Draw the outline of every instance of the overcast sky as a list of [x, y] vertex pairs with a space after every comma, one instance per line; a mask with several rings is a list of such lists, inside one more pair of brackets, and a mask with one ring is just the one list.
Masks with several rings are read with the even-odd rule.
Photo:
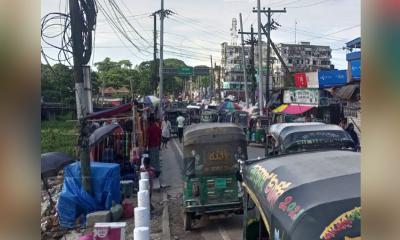
[[[239, 27], [239, 13], [242, 13], [244, 30], [249, 32], [251, 23], [257, 32], [257, 21], [256, 14], [251, 11], [257, 5], [257, 0], [165, 0], [165, 8], [171, 10], [176, 13], [165, 20], [164, 27], [165, 33], [164, 37], [165, 49], [164, 58], [178, 58], [184, 60], [187, 65], [210, 65], [210, 55], [220, 65], [220, 44], [231, 40], [230, 30], [232, 26], [232, 19], [236, 17]], [[361, 19], [360, 0], [261, 0], [262, 7], [277, 9], [282, 9], [286, 7], [287, 13], [274, 14], [273, 18], [282, 26], [271, 33], [272, 40], [276, 43], [295, 43], [295, 22], [297, 22], [297, 41], [308, 41], [316, 45], [329, 45], [332, 49], [332, 61], [337, 69], [346, 69], [345, 51], [341, 49], [346, 42], [360, 36], [360, 25]], [[98, 13], [95, 40], [95, 49], [91, 62], [98, 62], [109, 56], [114, 61], [128, 59], [135, 65], [143, 61], [152, 59], [153, 45], [153, 18], [148, 15], [159, 9], [161, 0], [113, 0], [120, 8], [131, 24], [140, 34], [144, 40], [127, 25], [125, 27], [131, 39], [141, 50], [136, 49], [131, 43], [120, 34], [116, 34], [100, 8]], [[42, 16], [50, 12], [66, 12], [68, 0], [42, 0]], [[107, 12], [112, 13], [110, 0], [98, 0], [98, 2]], [[45, 47], [46, 54], [56, 58], [57, 52]], [[268, 20], [264, 14], [261, 19], [264, 23]], [[48, 31], [56, 32], [55, 28]]]

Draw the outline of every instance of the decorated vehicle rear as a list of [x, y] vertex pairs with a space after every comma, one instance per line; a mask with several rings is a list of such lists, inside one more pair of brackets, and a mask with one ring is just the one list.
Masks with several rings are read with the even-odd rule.
[[247, 159], [246, 139], [242, 129], [233, 124], [221, 123], [202, 123], [189, 126], [184, 133], [183, 153], [184, 157], [183, 178], [184, 176], [183, 202], [185, 217], [185, 230], [191, 229], [192, 224], [192, 220], [200, 217], [205, 214], [240, 213], [242, 209], [242, 199], [237, 177], [239, 168], [238, 159]]
[[243, 177], [244, 194], [243, 198], [244, 206], [244, 218], [243, 239], [283, 239], [288, 240], [319, 239], [325, 240], [332, 239], [360, 239], [361, 231], [360, 178], [360, 153], [346, 150], [323, 151], [281, 155], [266, 159], [250, 160], [241, 163], [241, 170]]

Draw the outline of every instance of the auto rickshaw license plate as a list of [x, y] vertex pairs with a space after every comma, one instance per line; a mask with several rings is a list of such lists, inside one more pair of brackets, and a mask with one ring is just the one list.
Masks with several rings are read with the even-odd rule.
[[226, 179], [220, 178], [218, 178], [215, 180], [215, 184], [216, 188], [226, 188]]

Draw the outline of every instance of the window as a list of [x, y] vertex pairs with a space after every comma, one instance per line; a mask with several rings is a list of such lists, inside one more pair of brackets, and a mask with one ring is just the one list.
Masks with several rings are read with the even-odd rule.
[[317, 65], [317, 61], [315, 60], [313, 60], [313, 65]]
[[308, 59], [306, 59], [306, 64], [310, 64], [310, 60]]
[[299, 64], [300, 62], [298, 58], [296, 61], [296, 64]]
[[301, 60], [301, 64], [304, 64], [304, 60], [302, 58]]
[[290, 64], [292, 63], [292, 59], [289, 58], [288, 61], [289, 65]]

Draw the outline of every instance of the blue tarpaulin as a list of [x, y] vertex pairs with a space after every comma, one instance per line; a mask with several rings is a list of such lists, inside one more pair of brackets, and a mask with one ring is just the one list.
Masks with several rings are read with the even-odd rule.
[[86, 214], [96, 211], [110, 209], [113, 201], [119, 204], [121, 200], [120, 193], [120, 164], [109, 163], [91, 162], [91, 183], [93, 195], [90, 195], [82, 189], [81, 180], [80, 162], [76, 162], [65, 167], [64, 172], [64, 183], [57, 206], [58, 213], [59, 215], [60, 225], [65, 228], [71, 228], [75, 226], [75, 220], [82, 214], [86, 219]]
[[318, 74], [319, 88], [328, 88], [338, 86], [342, 86], [346, 84], [347, 82], [347, 70], [336, 70], [332, 71], [318, 71]]

